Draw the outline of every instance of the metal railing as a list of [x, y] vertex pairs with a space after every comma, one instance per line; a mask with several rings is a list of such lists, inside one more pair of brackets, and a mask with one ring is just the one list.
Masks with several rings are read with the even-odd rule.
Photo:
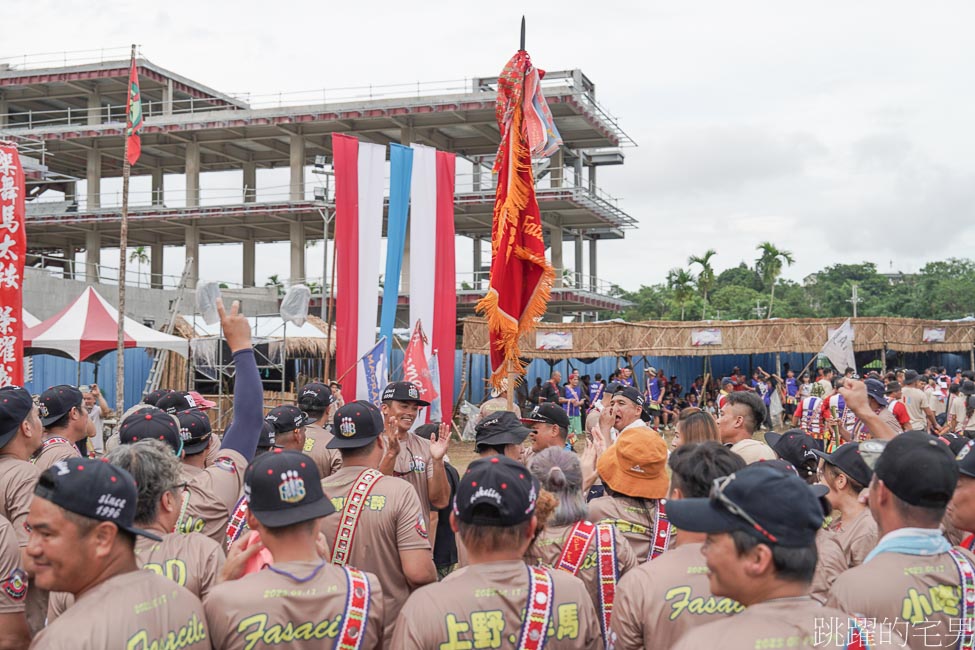
[[[556, 283], [554, 289], [573, 289], [605, 297], [617, 297], [620, 292], [620, 287], [613, 283], [592, 276], [586, 273], [582, 273], [569, 269], [556, 269]], [[471, 293], [478, 294], [486, 292], [490, 279], [490, 271], [483, 271], [457, 273], [457, 289], [459, 293]]]
[[[131, 50], [131, 46], [105, 48], [28, 54], [0, 57], [0, 73], [5, 66], [10, 69], [20, 70], [35, 69], [60, 66], [94, 64], [128, 59]], [[140, 56], [141, 48], [137, 46], [137, 56]]]

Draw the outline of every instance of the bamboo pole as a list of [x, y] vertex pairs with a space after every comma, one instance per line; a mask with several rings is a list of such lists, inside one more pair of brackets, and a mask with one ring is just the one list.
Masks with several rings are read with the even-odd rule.
[[[334, 315], [333, 295], [336, 270], [336, 257], [337, 251], [333, 239], [333, 251], [332, 258], [331, 278], [329, 282], [328, 301], [326, 308], [326, 342], [325, 359], [324, 380], [326, 384], [329, 383], [330, 376], [332, 339], [332, 322]], [[328, 225], [326, 222], [325, 231], [325, 241], [324, 246], [327, 250], [328, 240]]]
[[[117, 315], [116, 380], [116, 413], [120, 415], [124, 412], [124, 339], [126, 269], [128, 202], [130, 171], [130, 164], [128, 159], [129, 139], [129, 131], [132, 127], [130, 110], [131, 90], [127, 85], [127, 99], [126, 104], [127, 112], [123, 143], [123, 178], [119, 254], [118, 303]], [[134, 61], [136, 54], [136, 47], [133, 43], [131, 50], [131, 60]]]

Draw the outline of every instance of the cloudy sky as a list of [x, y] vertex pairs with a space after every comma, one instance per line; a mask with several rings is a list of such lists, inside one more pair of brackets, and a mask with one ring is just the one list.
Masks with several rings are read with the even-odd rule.
[[[686, 256], [715, 247], [718, 270], [754, 259], [756, 244], [767, 239], [796, 255], [796, 263], [784, 276], [797, 280], [829, 263], [873, 261], [883, 270], [911, 271], [938, 257], [975, 255], [975, 164], [972, 122], [974, 45], [970, 35], [975, 5], [963, 1], [924, 3], [894, 1], [801, 3], [743, 0], [737, 2], [561, 1], [548, 13], [541, 3], [375, 2], [362, 3], [217, 1], [66, 4], [55, 0], [15, 0], [5, 13], [9, 24], [26, 27], [5, 32], [1, 55], [124, 46], [135, 41], [153, 62], [223, 91], [260, 93], [464, 78], [496, 74], [516, 47], [519, 16], [528, 15], [528, 50], [539, 68], [583, 70], [597, 85], [597, 96], [640, 146], [626, 150], [625, 166], [600, 170], [599, 188], [622, 199], [621, 206], [641, 223], [623, 241], [601, 244], [599, 276], [628, 288], [662, 281], [669, 268], [686, 264]], [[238, 248], [204, 253], [201, 274], [209, 279], [239, 280]], [[289, 272], [284, 248], [262, 247], [257, 276]], [[167, 252], [167, 271], [179, 272], [179, 255]], [[309, 269], [322, 264], [319, 246], [309, 252]]]

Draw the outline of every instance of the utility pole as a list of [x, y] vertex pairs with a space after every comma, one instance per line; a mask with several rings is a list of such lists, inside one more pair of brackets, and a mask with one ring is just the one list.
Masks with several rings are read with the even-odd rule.
[[763, 314], [765, 314], [765, 308], [761, 304], [760, 300], [756, 300], [756, 307], [754, 310], [758, 319], [761, 319]]
[[856, 318], [858, 313], [857, 304], [863, 301], [858, 295], [858, 283], [852, 283], [851, 298], [846, 301], [851, 303], [853, 308], [853, 317]]

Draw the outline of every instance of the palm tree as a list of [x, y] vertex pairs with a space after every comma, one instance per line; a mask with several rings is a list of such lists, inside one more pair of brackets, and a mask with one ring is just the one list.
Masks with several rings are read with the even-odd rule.
[[681, 310], [681, 320], [684, 321], [685, 311], [685, 305], [688, 299], [693, 295], [695, 278], [687, 269], [675, 268], [669, 271], [667, 278], [668, 285], [674, 294], [674, 297], [680, 306]]
[[714, 286], [715, 280], [714, 270], [710, 262], [711, 258], [717, 253], [714, 249], [709, 249], [702, 255], [693, 255], [688, 258], [688, 265], [698, 264], [701, 269], [697, 277], [697, 287], [703, 298], [702, 315], [702, 320], [705, 318], [709, 291]]
[[277, 274], [273, 274], [268, 277], [268, 281], [263, 285], [266, 287], [275, 287], [279, 296], [284, 295], [284, 285]]
[[138, 263], [138, 269], [137, 276], [142, 276], [142, 268], [144, 264], [148, 264], [150, 260], [146, 250], [145, 246], [138, 246], [131, 251], [128, 262], [133, 263]]
[[779, 249], [770, 242], [763, 242], [755, 248], [762, 253], [756, 260], [756, 272], [761, 276], [763, 281], [770, 291], [770, 298], [767, 317], [771, 319], [773, 306], [775, 284], [782, 271], [784, 261], [789, 267], [795, 262], [791, 252]]

